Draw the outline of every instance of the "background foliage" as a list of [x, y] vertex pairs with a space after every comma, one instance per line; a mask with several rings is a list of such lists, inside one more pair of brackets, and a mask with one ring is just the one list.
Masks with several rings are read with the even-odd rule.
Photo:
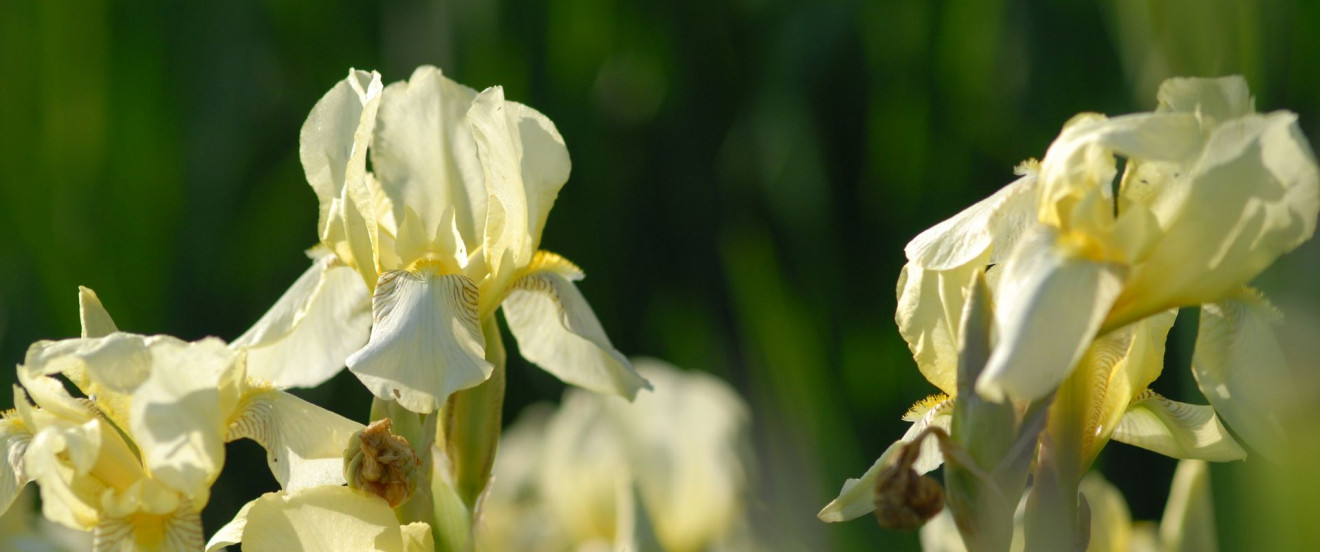
[[[769, 541], [784, 549], [913, 549], [915, 536], [881, 531], [869, 520], [826, 526], [813, 517], [847, 477], [857, 476], [903, 429], [899, 417], [908, 404], [935, 390], [921, 379], [893, 325], [894, 285], [908, 238], [1011, 180], [1013, 164], [1042, 153], [1067, 118], [1080, 111], [1120, 113], [1153, 108], [1155, 87], [1164, 76], [1246, 74], [1260, 108], [1298, 111], [1307, 136], [1320, 140], [1320, 4], [1298, 0], [1111, 0], [1094, 3], [946, 0], [780, 2], [769, 0], [643, 2], [598, 0], [313, 3], [282, 0], [206, 3], [13, 0], [0, 4], [0, 358], [17, 364], [30, 341], [77, 335], [76, 285], [93, 287], [124, 330], [234, 339], [308, 266], [301, 251], [315, 242], [316, 202], [297, 162], [297, 131], [314, 102], [351, 67], [379, 69], [387, 82], [404, 79], [417, 64], [438, 64], [450, 77], [478, 89], [497, 84], [557, 122], [574, 158], [573, 175], [556, 205], [542, 244], [586, 268], [584, 290], [619, 349], [718, 374], [736, 385], [754, 406], [761, 495], [753, 509]], [[1320, 483], [1302, 460], [1320, 452], [1315, 407], [1296, 409], [1298, 461], [1274, 465], [1255, 459], [1214, 470], [1223, 548], [1241, 550], [1265, 542], [1301, 549], [1320, 547], [1313, 520]], [[1320, 393], [1315, 367], [1320, 249], [1312, 243], [1282, 260], [1259, 282], [1290, 317], [1285, 335], [1299, 380], [1297, 404], [1314, 404]], [[1101, 468], [1128, 495], [1135, 517], [1155, 520], [1161, 511], [1175, 461], [1115, 444], [1103, 455]], [[211, 532], [242, 503], [275, 486], [255, 445], [237, 444], [204, 519]], [[556, 399], [564, 386], [532, 366], [513, 364], [506, 420], [533, 401]], [[1201, 404], [1185, 368], [1195, 327], [1180, 323], [1158, 391]], [[351, 376], [303, 395], [363, 420], [369, 400]]]

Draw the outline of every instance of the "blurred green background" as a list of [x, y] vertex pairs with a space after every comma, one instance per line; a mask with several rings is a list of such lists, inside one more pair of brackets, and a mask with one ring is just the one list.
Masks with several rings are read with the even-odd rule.
[[[379, 69], [387, 82], [405, 79], [418, 64], [436, 64], [456, 80], [478, 89], [496, 84], [557, 122], [575, 164], [547, 227], [542, 247], [564, 254], [588, 271], [582, 288], [619, 349], [718, 374], [738, 387], [754, 408], [760, 484], [753, 514], [775, 550], [916, 549], [916, 535], [881, 531], [870, 518], [826, 526], [813, 516], [848, 477], [857, 477], [904, 428], [899, 415], [934, 388], [922, 380], [893, 324], [894, 286], [908, 238], [1010, 181], [1013, 164], [1043, 152], [1065, 120], [1081, 110], [1120, 113], [1154, 108], [1154, 89], [1165, 76], [1245, 74], [1261, 110], [1296, 110], [1308, 137], [1320, 139], [1320, 3], [1297, 0], [1113, 0], [1094, 3], [947, 0], [777, 2], [772, 0], [638, 2], [598, 0], [315, 3], [278, 0], [202, 3], [9, 0], [0, 7], [0, 361], [17, 364], [31, 341], [77, 335], [76, 285], [91, 286], [126, 331], [233, 339], [262, 314], [309, 263], [301, 251], [314, 244], [317, 205], [297, 160], [298, 130], [315, 101], [352, 67]], [[1276, 465], [1255, 459], [1214, 470], [1221, 539], [1224, 549], [1319, 549], [1320, 480], [1303, 457]], [[1317, 373], [1320, 249], [1314, 242], [1278, 262], [1259, 282], [1291, 318], [1284, 334], [1300, 383], [1283, 405], [1313, 405], [1320, 397]], [[1175, 461], [1117, 444], [1107, 448], [1099, 466], [1127, 495], [1136, 518], [1159, 518]], [[255, 444], [237, 443], [205, 516], [208, 534], [228, 520], [243, 502], [276, 487]], [[512, 355], [506, 420], [530, 402], [558, 398], [564, 385]], [[1195, 330], [1182, 324], [1174, 333], [1169, 365], [1156, 388], [1173, 398], [1202, 403], [1185, 368]], [[363, 420], [369, 399], [350, 375], [302, 395]], [[1290, 408], [1299, 452], [1320, 454], [1316, 407]]]

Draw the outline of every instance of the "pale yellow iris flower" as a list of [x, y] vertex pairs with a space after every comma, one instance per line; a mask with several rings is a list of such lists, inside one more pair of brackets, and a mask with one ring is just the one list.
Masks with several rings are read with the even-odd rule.
[[[36, 482], [41, 492], [44, 517], [70, 528], [93, 533], [93, 550], [197, 550], [203, 543], [199, 514], [224, 463], [224, 442], [246, 437], [263, 444], [276, 479], [287, 488], [343, 483], [341, 464], [343, 442], [362, 426], [244, 375], [244, 352], [213, 338], [188, 343], [169, 336], [146, 336], [119, 332], [93, 292], [84, 288], [80, 294], [84, 337], [34, 343], [17, 373], [22, 387], [15, 387], [15, 410], [5, 413], [0, 423], [0, 443], [6, 460], [0, 470], [0, 506], [6, 509], [27, 482]], [[71, 396], [59, 378], [72, 382], [84, 397]]]
[[354, 70], [316, 104], [302, 129], [300, 157], [308, 180], [320, 200], [319, 237], [322, 245], [313, 251], [313, 266], [237, 344], [249, 349], [253, 372], [272, 381], [311, 386], [334, 375], [345, 363], [378, 398], [397, 401], [408, 410], [427, 414], [442, 406], [451, 393], [480, 384], [491, 376], [493, 367], [484, 357], [487, 339], [499, 336], [490, 324], [500, 306], [523, 355], [567, 383], [630, 398], [647, 385], [611, 343], [574, 282], [584, 277], [581, 270], [560, 256], [537, 250], [547, 216], [571, 169], [567, 150], [553, 123], [538, 111], [506, 99], [498, 86], [478, 92], [445, 78], [437, 68], [421, 67], [407, 81], [382, 86], [379, 74]]
[[[1312, 237], [1320, 204], [1320, 183], [1315, 159], [1291, 112], [1257, 114], [1243, 78], [1171, 79], [1160, 88], [1157, 111], [1110, 118], [1089, 113], [1070, 120], [1040, 163], [1028, 162], [1018, 169], [1022, 177], [985, 200], [920, 234], [907, 246], [908, 263], [899, 284], [898, 324], [924, 375], [947, 393], [953, 388], [957, 320], [972, 272], [993, 264], [990, 279], [1001, 282], [995, 292], [997, 343], [975, 389], [986, 398], [1026, 401], [1045, 396], [1073, 374], [1097, 342], [1111, 349], [1126, 338], [1105, 336], [1125, 332], [1147, 342], [1162, 341], [1175, 307], [1203, 305], [1193, 370], [1202, 391], [1219, 413], [1255, 448], [1270, 452], [1284, 442], [1268, 409], [1272, 385], [1286, 385], [1287, 374], [1269, 326], [1277, 316], [1260, 294], [1244, 286], [1277, 258]], [[1124, 387], [1135, 398], [1160, 370], [1156, 365]], [[1116, 191], [1116, 156], [1127, 161]]]
[[759, 549], [750, 534], [746, 511], [750, 481], [747, 407], [728, 385], [709, 375], [683, 371], [657, 360], [636, 359], [639, 372], [656, 385], [656, 391], [638, 397], [632, 405], [614, 397], [576, 391], [568, 393], [559, 409], [531, 409], [503, 436], [490, 493], [486, 500], [477, 549], [493, 551], [509, 550], [550, 551], [625, 549], [682, 551]]
[[240, 543], [244, 552], [355, 552], [368, 550], [382, 552], [431, 552], [435, 550], [429, 525], [422, 521], [401, 525], [387, 502], [379, 496], [363, 491], [340, 486], [321, 486], [269, 493], [245, 505], [231, 522], [219, 530], [207, 544], [206, 551], [210, 552]]

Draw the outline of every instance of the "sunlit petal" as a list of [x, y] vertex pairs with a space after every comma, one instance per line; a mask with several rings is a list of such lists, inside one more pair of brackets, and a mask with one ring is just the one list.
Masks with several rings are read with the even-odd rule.
[[1152, 392], [1148, 392], [1131, 405], [1114, 430], [1112, 436], [1113, 440], [1137, 446], [1175, 458], [1190, 458], [1214, 461], [1227, 461], [1243, 459], [1247, 455], [1220, 423], [1212, 407], [1187, 404], [1169, 400]]
[[367, 343], [371, 322], [369, 291], [353, 268], [338, 263], [335, 257], [322, 252], [314, 260], [312, 266], [300, 277], [256, 324], [231, 344], [233, 348], [247, 350], [247, 372], [249, 376], [281, 388], [296, 387], [313, 387], [326, 381], [344, 367], [346, 358]]
[[931, 383], [947, 394], [956, 392], [956, 379], [958, 356], [959, 322], [967, 294], [967, 289], [977, 268], [970, 264], [954, 270], [928, 271], [909, 263], [903, 268], [898, 281], [898, 300], [895, 318], [900, 333], [906, 341], [921, 372]]
[[354, 552], [368, 550], [387, 552], [402, 552], [404, 548], [403, 534], [394, 513], [383, 499], [361, 491], [337, 486], [319, 486], [292, 492], [269, 493], [252, 502], [238, 513], [244, 522], [236, 518], [206, 545], [209, 552], [240, 539], [244, 552]]
[[398, 401], [400, 405], [414, 412], [429, 413], [441, 407], [452, 392], [480, 384], [490, 376], [493, 366], [484, 359], [485, 342], [477, 317], [477, 288], [466, 276], [441, 274], [426, 270], [421, 272], [393, 271], [382, 274], [373, 298], [373, 325], [367, 345], [347, 359], [348, 366], [376, 397]]
[[343, 453], [349, 439], [354, 433], [363, 429], [363, 425], [352, 421], [280, 390], [268, 389], [255, 391], [245, 399], [229, 425], [226, 442], [247, 437], [261, 444], [267, 451], [268, 463], [272, 473], [285, 491], [320, 485], [344, 485]]
[[1024, 166], [1020, 171], [1021, 177], [993, 194], [953, 216], [924, 231], [909, 242], [905, 249], [909, 262], [926, 270], [949, 270], [964, 266], [989, 251], [991, 255], [984, 264], [1001, 262], [1012, 250], [1019, 236], [1035, 222], [1035, 201], [1037, 177], [1034, 169]]
[[566, 382], [594, 391], [616, 394], [632, 400], [640, 389], [648, 387], [646, 380], [639, 376], [625, 357], [614, 349], [590, 306], [568, 277], [558, 270], [544, 269], [523, 276], [515, 281], [509, 294], [502, 304], [508, 326], [516, 339], [522, 356]]
[[6, 512], [30, 479], [25, 468], [24, 456], [32, 437], [31, 432], [17, 415], [6, 413], [0, 420], [0, 461], [5, 462], [0, 468], [0, 514]]

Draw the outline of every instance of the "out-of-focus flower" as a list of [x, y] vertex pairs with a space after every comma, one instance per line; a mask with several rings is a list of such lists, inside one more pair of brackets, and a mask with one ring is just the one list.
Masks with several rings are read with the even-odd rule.
[[[1311, 237], [1320, 207], [1320, 180], [1313, 154], [1290, 112], [1258, 113], [1241, 77], [1218, 79], [1171, 79], [1161, 86], [1157, 111], [1109, 118], [1093, 114], [1079, 115], [1068, 123], [1040, 163], [1028, 162], [1018, 169], [1022, 177], [985, 200], [920, 234], [907, 246], [908, 263], [900, 280], [897, 321], [924, 375], [947, 393], [952, 387], [957, 318], [971, 273], [991, 264], [990, 278], [1001, 283], [995, 291], [997, 345], [975, 387], [986, 398], [1026, 401], [1046, 395], [1074, 373], [1096, 345], [1116, 332], [1129, 332], [1128, 345], [1162, 343], [1174, 307], [1204, 305], [1194, 370], [1200, 387], [1217, 411], [1257, 449], [1272, 450], [1283, 441], [1268, 415], [1268, 391], [1261, 388], [1286, 378], [1269, 326], [1271, 311], [1257, 293], [1243, 287], [1277, 258]], [[1159, 370], [1158, 363], [1123, 388], [1117, 412], [1143, 392]], [[1119, 187], [1114, 190], [1115, 154], [1128, 160]], [[1140, 329], [1131, 326], [1150, 317], [1162, 319]], [[1246, 363], [1248, 351], [1269, 364]]]
[[655, 392], [638, 397], [633, 405], [613, 397], [570, 391], [557, 411], [530, 410], [504, 437], [494, 472], [496, 478], [486, 503], [480, 548], [487, 550], [582, 550], [657, 547], [672, 551], [759, 549], [751, 537], [746, 510], [751, 475], [747, 439], [748, 408], [727, 384], [707, 375], [683, 371], [655, 360], [637, 359], [638, 370], [657, 387]]
[[[410, 80], [383, 87], [378, 74], [354, 70], [316, 104], [302, 129], [300, 155], [308, 180], [320, 200], [319, 236], [323, 246], [313, 251], [314, 265], [238, 343], [251, 349], [255, 371], [274, 381], [311, 385], [329, 378], [345, 363], [375, 395], [424, 414], [439, 409], [453, 392], [480, 384], [491, 376], [483, 330], [500, 306], [524, 356], [568, 383], [630, 398], [647, 385], [609, 341], [591, 309], [573, 283], [584, 273], [566, 259], [537, 249], [549, 211], [571, 168], [567, 151], [553, 123], [538, 111], [504, 99], [502, 88], [493, 87], [479, 93], [445, 78], [437, 68], [417, 68]], [[367, 172], [368, 153], [374, 173]]]
[[[0, 498], [6, 507], [22, 484], [35, 480], [41, 491], [43, 512], [48, 519], [74, 529], [93, 532], [94, 550], [195, 550], [203, 544], [199, 514], [224, 461], [224, 442], [249, 437], [265, 446], [273, 473], [285, 487], [342, 483], [342, 445], [327, 447], [326, 442], [342, 443], [361, 426], [266, 385], [250, 381], [244, 375], [243, 353], [214, 338], [188, 343], [169, 336], [147, 336], [118, 332], [93, 292], [84, 288], [80, 293], [84, 338], [34, 343], [17, 373], [21, 387], [15, 387], [15, 410], [4, 414], [0, 435], [6, 453]], [[64, 376], [85, 396], [74, 397], [57, 377]]]
[[89, 534], [71, 530], [35, 515], [35, 488], [23, 492], [4, 514], [0, 518], [0, 550], [20, 552], [73, 552], [90, 549], [92, 544]]
[[[1095, 552], [1214, 552], [1218, 547], [1207, 463], [1199, 460], [1185, 460], [1180, 462], [1175, 473], [1162, 519], [1158, 524], [1144, 521], [1134, 522], [1122, 493], [1096, 472], [1089, 473], [1081, 482], [1080, 490], [1090, 510], [1090, 538], [1086, 551]], [[923, 527], [920, 533], [921, 548], [926, 552], [967, 552], [951, 512], [945, 510]], [[1015, 529], [1011, 552], [1021, 552], [1025, 547], [1023, 526], [1025, 509], [1020, 507], [1015, 517]]]
[[245, 505], [231, 522], [220, 529], [205, 547], [210, 552], [241, 542], [244, 552], [356, 552], [366, 550], [385, 552], [431, 552], [435, 550], [429, 525], [420, 521], [401, 526], [390, 506], [383, 498], [361, 490], [338, 486], [320, 486], [266, 494]]

